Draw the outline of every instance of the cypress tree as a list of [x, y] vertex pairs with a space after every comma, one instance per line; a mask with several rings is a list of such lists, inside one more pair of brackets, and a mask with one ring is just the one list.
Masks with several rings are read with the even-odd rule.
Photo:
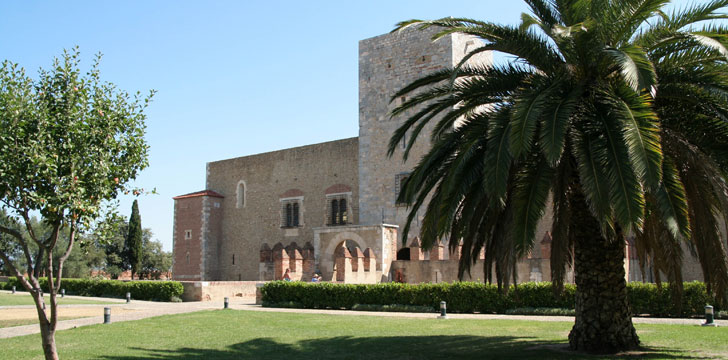
[[126, 261], [130, 266], [132, 279], [134, 279], [134, 275], [141, 269], [142, 263], [143, 246], [142, 241], [142, 231], [141, 220], [139, 212], [137, 200], [134, 200], [132, 207], [132, 213], [129, 221], [128, 232], [125, 245]]

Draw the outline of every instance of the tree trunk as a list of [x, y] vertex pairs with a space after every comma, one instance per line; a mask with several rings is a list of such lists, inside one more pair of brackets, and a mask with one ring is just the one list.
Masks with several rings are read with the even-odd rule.
[[[50, 323], [43, 307], [43, 300], [38, 292], [32, 289], [28, 289], [31, 293], [35, 301], [36, 309], [38, 314], [42, 343], [43, 352], [46, 360], [58, 360], [59, 358], [57, 352], [55, 340], [55, 327]], [[50, 310], [55, 312], [55, 309]], [[52, 303], [51, 306], [55, 306]]]
[[585, 214], [572, 222], [574, 234], [574, 259], [576, 290], [575, 323], [569, 335], [570, 349], [595, 353], [614, 353], [639, 347], [639, 339], [632, 323], [628, 301], [624, 265], [625, 243], [620, 233], [615, 241], [609, 241], [602, 236], [598, 221], [592, 216], [581, 194], [572, 197], [574, 214]]
[[57, 352], [55, 338], [55, 330], [52, 330], [49, 324], [41, 320], [40, 327], [41, 331], [42, 345], [45, 357], [46, 360], [58, 360], [59, 358]]

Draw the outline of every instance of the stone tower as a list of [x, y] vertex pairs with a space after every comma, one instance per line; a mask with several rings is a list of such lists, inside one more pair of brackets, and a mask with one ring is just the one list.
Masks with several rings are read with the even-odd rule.
[[[405, 207], [395, 203], [401, 181], [415, 166], [430, 147], [429, 137], [431, 126], [424, 129], [405, 163], [402, 157], [404, 144], [399, 144], [391, 159], [387, 157], [387, 148], [391, 136], [404, 120], [405, 116], [392, 119], [389, 115], [392, 109], [407, 99], [403, 97], [392, 100], [391, 95], [413, 81], [429, 73], [457, 65], [468, 51], [482, 45], [479, 39], [459, 34], [452, 34], [433, 42], [431, 38], [437, 29], [426, 30], [409, 29], [402, 31], [383, 35], [359, 41], [359, 215], [361, 225], [379, 224], [383, 223], [404, 226], [409, 210]], [[469, 62], [491, 64], [491, 54], [486, 52], [481, 55], [471, 58]], [[413, 225], [409, 238], [415, 237], [419, 232], [419, 218]], [[401, 235], [397, 247], [402, 247]]]
[[173, 262], [173, 280], [208, 280], [216, 277], [218, 250], [221, 233], [221, 218], [222, 212], [221, 203], [224, 197], [214, 191], [206, 190], [174, 197]]

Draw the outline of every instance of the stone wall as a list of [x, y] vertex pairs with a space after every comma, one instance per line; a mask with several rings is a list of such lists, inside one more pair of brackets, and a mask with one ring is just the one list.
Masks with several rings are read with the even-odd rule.
[[[214, 192], [203, 191], [174, 197], [173, 256], [173, 280], [200, 280], [206, 277], [205, 260], [210, 261], [210, 254], [206, 252], [210, 242], [217, 243], [215, 232], [219, 232], [219, 225], [215, 217], [220, 218], [222, 197]], [[211, 230], [208, 226], [211, 220], [214, 226]], [[216, 215], [211, 219], [211, 215]]]
[[[427, 74], [457, 65], [466, 52], [483, 43], [468, 36], [455, 34], [446, 36], [433, 42], [431, 37], [437, 29], [424, 30], [409, 29], [359, 41], [359, 154], [360, 220], [362, 225], [391, 224], [403, 227], [409, 211], [406, 207], [397, 205], [395, 201], [395, 190], [402, 176], [411, 171], [430, 147], [429, 134], [435, 122], [424, 128], [412, 149], [407, 161], [403, 161], [404, 143], [399, 144], [391, 157], [386, 156], [390, 138], [395, 131], [414, 110], [392, 120], [390, 113], [395, 107], [406, 101], [405, 97], [392, 100], [392, 95], [411, 82]], [[421, 211], [412, 225], [409, 237], [417, 236], [422, 215]], [[490, 63], [490, 53], [486, 53], [472, 59], [471, 63]], [[406, 242], [399, 238], [398, 246]]]
[[[351, 251], [355, 247], [363, 251], [370, 250], [376, 262], [374, 270], [380, 281], [388, 281], [388, 273], [391, 262], [396, 258], [396, 249], [397, 227], [390, 225], [352, 226], [329, 228], [316, 228], [314, 234], [314, 249], [317, 268], [325, 281], [337, 281], [334, 270], [336, 266], [337, 250], [343, 246], [348, 247]], [[350, 276], [350, 282], [354, 282]]]
[[[207, 188], [224, 196], [223, 205], [224, 211], [221, 217], [221, 240], [217, 259], [210, 259], [210, 263], [217, 263], [217, 270], [208, 280], [258, 280], [260, 269], [259, 253], [263, 244], [267, 244], [271, 247], [278, 242], [288, 244], [295, 241], [300, 245], [313, 240], [313, 228], [335, 228], [339, 226], [329, 226], [327, 200], [331, 196], [338, 196], [348, 199], [348, 224], [358, 223], [358, 208], [357, 163], [358, 141], [356, 137], [347, 139], [208, 163]], [[300, 227], [283, 227], [282, 199], [294, 199], [300, 202]]]
[[252, 304], [256, 303], [256, 294], [257, 284], [262, 284], [262, 282], [252, 281], [228, 281], [222, 282], [200, 281], [183, 281], [184, 292], [182, 296], [182, 301], [218, 301], [223, 302], [226, 296], [232, 301], [240, 301]]

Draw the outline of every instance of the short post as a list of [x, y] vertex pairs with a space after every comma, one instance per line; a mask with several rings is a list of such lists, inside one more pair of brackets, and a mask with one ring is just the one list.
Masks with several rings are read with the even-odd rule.
[[110, 324], [111, 322], [111, 308], [109, 307], [104, 307], [104, 324]]
[[717, 323], [714, 322], [714, 310], [713, 306], [709, 305], [705, 305], [705, 323], [701, 324], [703, 326], [708, 326], [717, 327]]
[[224, 299], [224, 309], [228, 309], [229, 307], [229, 299], [230, 298], [226, 297]]
[[438, 319], [446, 319], [448, 318], [446, 312], [446, 303], [445, 301], [441, 301], [440, 304], [440, 317], [439, 315]]
[[12, 286], [12, 294], [15, 294], [16, 292], [16, 286]]
[[126, 303], [130, 303], [131, 297], [131, 296], [130, 292], [127, 292], [126, 295]]
[[65, 296], [65, 289], [61, 289], [61, 297], [64, 298]]

